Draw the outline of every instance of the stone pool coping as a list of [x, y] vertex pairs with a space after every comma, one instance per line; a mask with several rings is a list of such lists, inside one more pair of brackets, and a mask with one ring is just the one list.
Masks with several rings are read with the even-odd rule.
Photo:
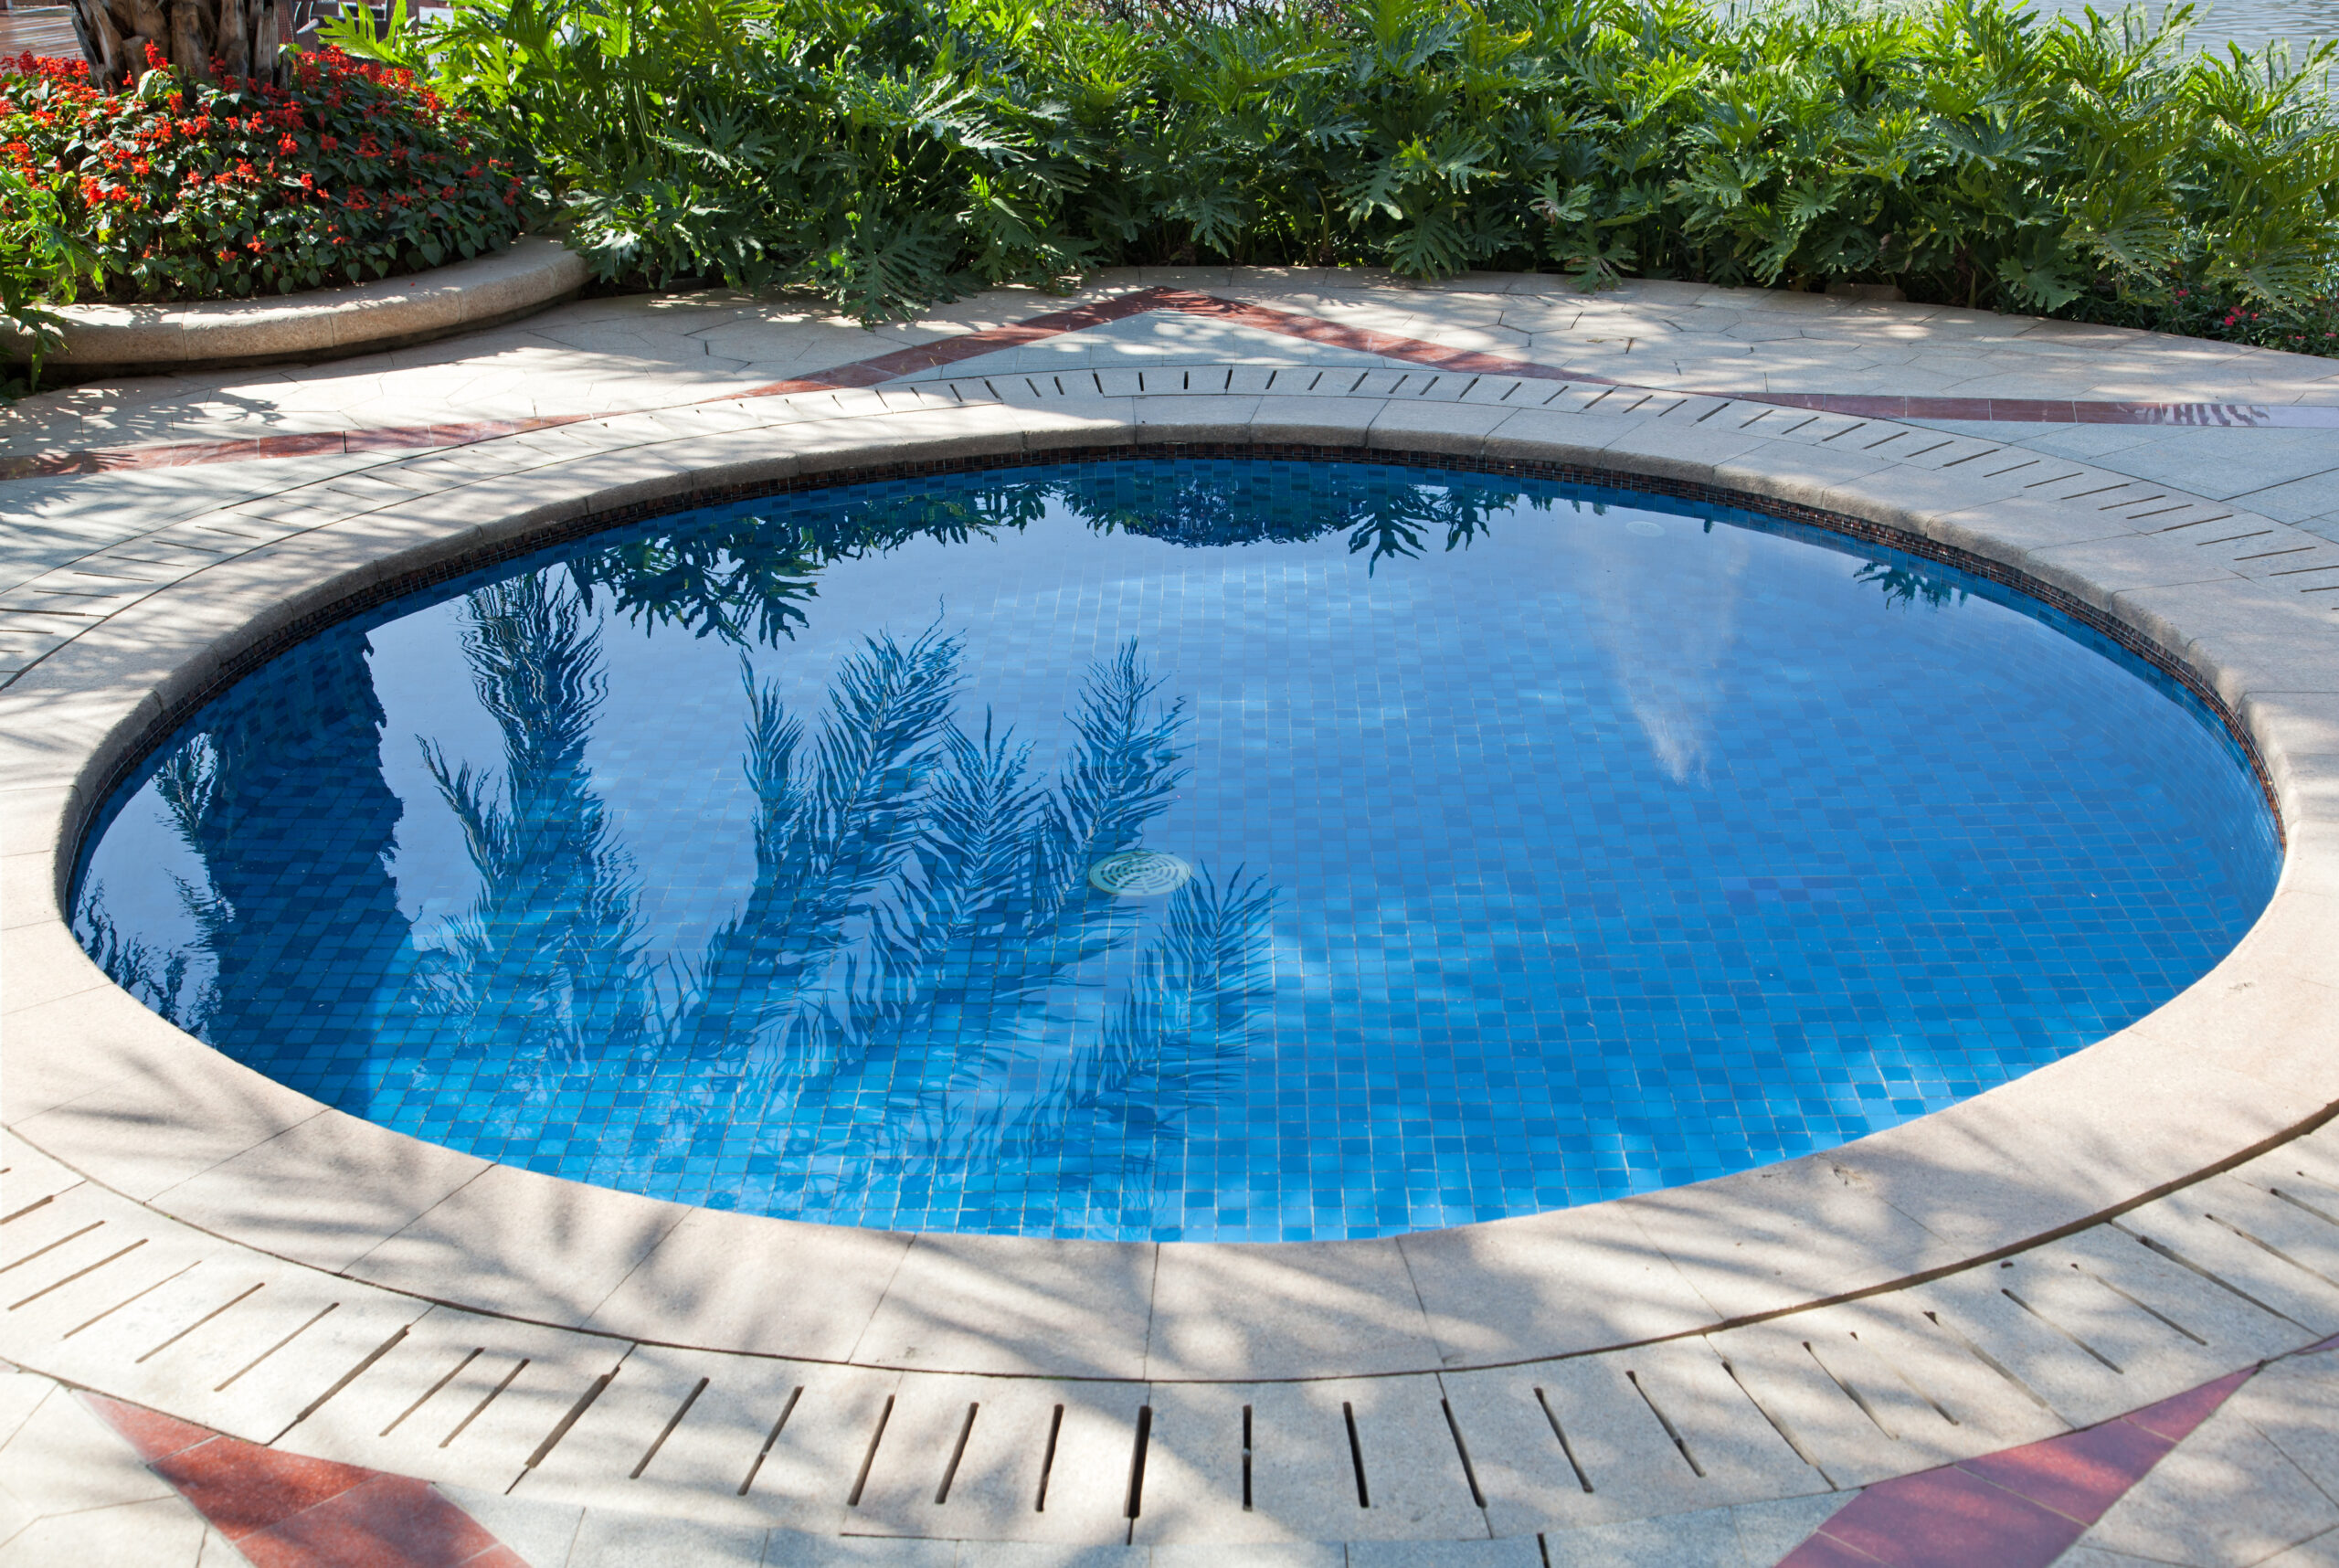
[[[64, 342], [44, 361], [48, 369], [67, 379], [159, 371], [185, 371], [330, 359], [416, 344], [512, 321], [576, 295], [588, 276], [583, 261], [555, 239], [524, 235], [503, 249], [414, 274], [268, 298], [196, 302], [182, 305], [88, 303], [58, 307]], [[12, 326], [0, 338], [8, 357], [20, 361], [29, 357], [30, 335]]]
[[[1927, 1278], [2084, 1226], [2313, 1128], [2339, 1103], [2339, 646], [2326, 597], [2302, 592], [2339, 547], [2265, 517], [1990, 441], [1843, 415], [1666, 393], [1607, 414], [1614, 387], [1376, 372], [1333, 397], [1296, 373], [1231, 367], [1165, 377], [1106, 371], [1069, 388], [1023, 377], [811, 392], [580, 423], [407, 460], [270, 514], [248, 507], [210, 520], [239, 546], [112, 612], [0, 693], [9, 1126], [30, 1144], [151, 1208], [267, 1253], [459, 1307], [657, 1342], [916, 1370], [1081, 1377], [1263, 1381], [1491, 1367], [1699, 1332]], [[60, 905], [73, 846], [109, 784], [185, 708], [255, 659], [365, 599], [603, 524], [746, 492], [1046, 456], [1196, 452], [1328, 452], [1498, 468], [1520, 462], [1847, 520], [1863, 533], [2015, 580], [2123, 633], [2223, 705], [2259, 758], [2288, 838], [2283, 876], [2264, 916], [2224, 963], [2164, 1008], [2105, 1041], [1959, 1106], [1830, 1151], [1696, 1185], [1534, 1216], [1368, 1242], [1121, 1244], [860, 1231], [693, 1208], [491, 1164], [332, 1111], [212, 1052], [114, 988], [71, 938]]]

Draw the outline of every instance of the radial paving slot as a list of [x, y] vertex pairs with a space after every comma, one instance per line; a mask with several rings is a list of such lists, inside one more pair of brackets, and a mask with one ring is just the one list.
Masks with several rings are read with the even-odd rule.
[[937, 1507], [947, 1504], [951, 1489], [964, 1457], [980, 1407], [979, 1402], [969, 1402], [934, 1499]]
[[2115, 1295], [2183, 1337], [2202, 1347], [2207, 1347], [2208, 1340], [2109, 1279], [2074, 1260], [2069, 1265], [2078, 1273]]
[[1594, 1494], [1594, 1486], [1575, 1454], [1564, 1428], [1543, 1387], [1535, 1386], [1533, 1395], [1569, 1467], [1582, 1492], [1587, 1495]]
[[1926, 1309], [1921, 1316], [1953, 1340], [1980, 1363], [2019, 1392], [2044, 1412], [2059, 1416], [2050, 1403], [2015, 1372], [1953, 1325], [1943, 1321], [1936, 1312]]
[[[54, 1202], [57, 1194], [47, 1194], [28, 1204], [0, 1217], [0, 1225], [10, 1224]], [[5, 1175], [6, 1171], [0, 1171], [0, 1175]]]
[[1153, 1416], [1153, 1407], [1148, 1404], [1139, 1407], [1133, 1443], [1124, 1512], [1126, 1518], [1133, 1521], [1140, 1517], [1146, 1465]]
[[1868, 1420], [1888, 1439], [1898, 1442], [1899, 1436], [1855, 1385], [1841, 1375], [1819, 1354], [1811, 1340], [1801, 1340], [1802, 1347], [1812, 1361], [1827, 1378]]
[[238, 1295], [206, 1313], [136, 1358], [136, 1362], [142, 1364], [185, 1340], [263, 1288], [264, 1282], [257, 1282]]
[[736, 1490], [736, 1496], [744, 1497], [747, 1495], [770, 1452], [778, 1440], [804, 1392], [804, 1386], [799, 1384], [793, 1389], [750, 1464]]
[[617, 1375], [619, 1368], [613, 1368], [609, 1372], [598, 1375], [525, 1459], [523, 1466], [524, 1470], [536, 1470], [606, 1390]]
[[1042, 1513], [1046, 1510], [1048, 1489], [1054, 1464], [1064, 1415], [1064, 1405], [1060, 1403], [1053, 1406], [1043, 1450], [1034, 1504], [1034, 1512]]
[[2294, 1257], [2290, 1254], [2235, 1223], [2214, 1214], [2204, 1213], [2203, 1218], [2229, 1231], [2242, 1240], [2259, 1248], [2278, 1260], [2329, 1286], [2339, 1287], [2339, 1281]]
[[487, 1410], [517, 1379], [531, 1362], [531, 1358], [522, 1357], [512, 1368], [438, 1444], [438, 1448], [446, 1449]]
[[214, 1386], [213, 1393], [223, 1393], [243, 1377], [282, 1350], [337, 1308], [341, 1303], [336, 1301], [328, 1304]]
[[1254, 1406], [1246, 1403], [1241, 1409], [1241, 1478], [1242, 1507], [1244, 1511], [1253, 1511], [1254, 1504]]
[[[146, 1238], [141, 1238], [128, 1245], [57, 1280], [10, 1304], [7, 1310], [14, 1312], [87, 1277], [135, 1252], [146, 1245]], [[142, 1362], [148, 1357], [138, 1358]]]
[[483, 1347], [476, 1347], [459, 1359], [456, 1364], [380, 1430], [376, 1436], [387, 1437], [409, 1417], [414, 1414], [453, 1381], [484, 1352]]
[[[1721, 1368], [1747, 1401], [1795, 1456], [1832, 1487], [1836, 1484], [1786, 1420], [1767, 1403], [1756, 1396], [1730, 1358], [1721, 1357]], [[1687, 1445], [1676, 1434], [1676, 1441], [1681, 1445], [1683, 1454], [1701, 1478], [1707, 1474], [1690, 1454]], [[1666, 1424], [1669, 1435], [1674, 1431], [1668, 1420]], [[1657, 1408], [1652, 1400], [1652, 1411]]]
[[1900, 1365], [1899, 1361], [1887, 1353], [1881, 1346], [1861, 1339], [1857, 1331], [1847, 1330], [1847, 1336], [1858, 1343], [1889, 1371], [1919, 1399], [1932, 1409], [1944, 1422], [1953, 1426], [1961, 1425], [1957, 1417], [1921, 1383]]
[[1695, 1476], [1702, 1478], [1706, 1475], [1685, 1439], [1643, 1383], [1636, 1372], [1626, 1369], [1625, 1376], [1663, 1429], [1664, 1433]]
[[71, 1339], [116, 1313], [133, 1305], [147, 1296], [183, 1277], [199, 1265], [196, 1262], [190, 1262], [180, 1268], [153, 1282], [128, 1297], [68, 1330], [59, 1336], [60, 1342]]
[[703, 1375], [669, 1418], [629, 1474], [629, 1479], [640, 1479], [668, 1439], [708, 1386], [711, 1380]]
[[1359, 1508], [1368, 1509], [1371, 1506], [1364, 1460], [1352, 1404], [1343, 1401], [1341, 1408], [1354, 1478]]
[[890, 1394], [885, 1397], [854, 1481], [847, 1499], [848, 1508], [859, 1507], [888, 1423], [894, 1412], [896, 1396]]
[[2000, 1294], [2041, 1324], [2116, 1374], [2124, 1375], [2122, 1367], [2110, 1357], [2010, 1288], [2001, 1287]]
[[2270, 1195], [2326, 1224], [2339, 1228], [2339, 1220], [2323, 1207], [2307, 1202], [2291, 1192], [2280, 1188], [2268, 1188]]
[[404, 1340], [411, 1330], [408, 1326], [401, 1326], [336, 1380], [313, 1400], [296, 1414], [290, 1425], [296, 1425], [308, 1419], [337, 1396]]
[[1440, 1405], [1454, 1443], [1474, 1505], [1483, 1510], [1486, 1506], [1486, 1497], [1480, 1486], [1468, 1447], [1454, 1413], [1449, 1400], [1441, 1399]]
[[2188, 1270], [2258, 1309], [2304, 1329], [2305, 1325], [2230, 1282], [2167, 1245], [2133, 1230], [2114, 1220], [2110, 1222], [2112, 1227], [2130, 1236], [2150, 1251]]
[[50, 1252], [101, 1228], [107, 1222], [100, 1220], [81, 1227], [38, 1248], [16, 1260], [0, 1266], [0, 1274], [5, 1274], [32, 1262]]

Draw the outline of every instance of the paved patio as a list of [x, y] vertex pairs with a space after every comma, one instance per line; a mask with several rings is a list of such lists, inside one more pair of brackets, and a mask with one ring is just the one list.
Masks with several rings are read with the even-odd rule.
[[[2327, 951], [2285, 959], [2277, 1014], [2190, 1012], [2118, 1058], [2110, 1042], [2062, 1065], [2059, 1104], [2106, 1106], [2140, 1075], [2166, 1087], [2061, 1150], [2052, 1113], [1974, 1138], [2031, 1164], [1946, 1192], [1940, 1171], [1855, 1154], [1776, 1168], [1774, 1197], [1570, 1211], [1538, 1234], [1567, 1238], [1570, 1281], [1462, 1289], [1495, 1255], [1450, 1233], [1294, 1261], [1228, 1247], [1145, 1264], [1144, 1292], [1116, 1297], [1113, 1265], [1019, 1264], [1015, 1296], [953, 1318], [935, 1306], [1000, 1283], [944, 1245], [891, 1256], [868, 1300], [841, 1297], [860, 1264], [694, 1212], [508, 1180], [252, 1086], [220, 1102], [135, 1038], [143, 1011], [19, 960], [12, 980], [0, 1352], [26, 1370], [0, 1381], [0, 1563], [359, 1561], [556, 1564], [854, 1562], [986, 1565], [1730, 1563], [2339, 1563], [2339, 1385], [2323, 1340], [2339, 1329], [2339, 1137], [2311, 1128], [2333, 1097], [2258, 1067], [2188, 1065], [2207, 1045], [2329, 1027]], [[2199, 615], [2195, 582], [2249, 589], [2295, 692], [2326, 694], [2339, 542], [2339, 362], [1948, 310], [1648, 283], [1587, 299], [1551, 278], [1473, 278], [1429, 290], [1347, 273], [1111, 275], [1069, 302], [1006, 291], [874, 335], [786, 304], [716, 296], [584, 302], [482, 335], [356, 361], [55, 391], [0, 414], [0, 669], [64, 749], [95, 743], [65, 677], [225, 565], [273, 551], [362, 563], [422, 526], [484, 528], [526, 500], [781, 451], [800, 466], [889, 440], [1073, 439], [1102, 418], [1224, 443], [1254, 428], [1492, 460], [1506, 420], [1598, 434], [1620, 462], [1768, 465], [1810, 493], [1938, 510], [2029, 539], [2024, 570], [2171, 587], [2161, 616]], [[347, 1146], [399, 1164], [410, 1191], [385, 1208], [333, 1184]], [[48, 853], [10, 842], [9, 926], [24, 926]], [[145, 1086], [83, 1075], [78, 1041], [132, 1053]], [[556, 1228], [587, 1238], [539, 1268], [512, 1243]], [[28, 781], [11, 794], [12, 822], [55, 809], [56, 789]], [[755, 1244], [773, 1248], [747, 1295], [722, 1270]], [[1603, 1242], [1607, 1212], [1637, 1213], [1630, 1245]], [[208, 1119], [169, 1130], [190, 1096]]]

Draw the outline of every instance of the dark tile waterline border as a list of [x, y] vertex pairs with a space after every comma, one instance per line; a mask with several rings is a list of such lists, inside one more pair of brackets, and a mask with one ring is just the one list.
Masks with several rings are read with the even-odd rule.
[[[2184, 403], [1818, 393], [1745, 393], [1643, 387], [1614, 377], [1349, 326], [1315, 317], [1189, 291], [1153, 287], [1076, 308], [894, 351], [796, 377], [677, 405], [688, 407], [819, 392], [872, 388], [903, 376], [1159, 311], [1206, 316], [1303, 341], [1460, 374], [1630, 387], [1655, 395], [1710, 397], [1867, 418], [2235, 429], [2339, 429], [2339, 408], [2318, 405]], [[443, 449], [650, 409], [275, 435], [233, 440], [81, 450], [0, 457], [0, 481], [384, 450]]]

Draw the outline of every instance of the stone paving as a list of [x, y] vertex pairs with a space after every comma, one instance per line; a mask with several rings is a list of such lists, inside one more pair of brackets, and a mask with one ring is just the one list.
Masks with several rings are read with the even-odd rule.
[[[1193, 270], [1106, 274], [1065, 302], [1022, 290], [985, 293], [873, 334], [802, 306], [717, 294], [581, 301], [482, 334], [338, 362], [51, 390], [0, 411], [0, 456], [444, 423], [655, 410], [730, 397], [881, 353], [1006, 325], [1038, 313], [1151, 286], [1191, 288], [1340, 323], [1656, 387], [1716, 393], [1885, 394], [2339, 407], [2339, 360], [1946, 308], [1649, 281], [1589, 296], [1551, 277], [1470, 277], [1432, 291], [1361, 274]], [[2339, 430], [2072, 427], [1922, 420], [2231, 501], [2339, 538]], [[12, 524], [0, 546], [0, 592], [66, 560], [236, 499], [280, 492], [293, 476], [322, 481], [388, 461], [397, 454], [371, 453], [207, 467], [0, 481], [0, 507]], [[1159, 313], [1001, 355], [999, 367], [1389, 362], [1202, 319]]]
[[[596, 452], [596, 423], [613, 416], [684, 441], [754, 423], [757, 397], [892, 351], [954, 344], [977, 352], [893, 377], [909, 411], [1011, 376], [1069, 397], [1063, 377], [1094, 376], [1096, 390], [1203, 372], [1270, 388], [1279, 376], [1355, 378], [1386, 399], [1420, 375], [1424, 344], [1542, 367], [1546, 378], [1644, 387], [1739, 398], [1878, 396], [2027, 401], [2035, 418], [1998, 420], [1906, 416], [1959, 440], [1935, 460], [2016, 446], [2139, 482], [2117, 505], [2148, 506], [2147, 484], [2225, 502], [2310, 536], [2281, 547], [2318, 561], [2339, 535], [2339, 429], [2057, 423], [2044, 410], [2069, 399], [2235, 409], [2339, 410], [2339, 362], [1944, 310], [1649, 283], [1586, 300], [1550, 279], [1474, 278], [1432, 291], [1347, 275], [1202, 272], [1106, 277], [1074, 302], [1106, 303], [1142, 288], [1180, 288], [1336, 323], [1344, 331], [1299, 337], [1239, 319], [1162, 309], [1032, 341], [969, 340], [1065, 305], [1029, 292], [984, 294], [912, 326], [872, 334], [801, 310], [725, 296], [587, 301], [477, 337], [333, 365], [50, 392], [0, 414], [0, 458], [521, 420], [583, 422], [418, 457], [412, 450], [313, 452], [0, 480], [0, 603], [18, 670], [69, 635], [77, 599], [97, 614], [201, 563], [204, 548], [179, 523], [240, 519], [267, 535], [434, 493], [419, 472], [510, 473]], [[1796, 1546], [1869, 1479], [1876, 1499], [1910, 1463], [1874, 1457], [1886, 1420], [1822, 1359], [1815, 1372], [1775, 1333], [1734, 1331], [1754, 1379], [1786, 1379], [1793, 1420], [1818, 1424], [1800, 1440], [1766, 1407], [1743, 1404], [1728, 1444], [1773, 1444], [1762, 1465], [1800, 1482], [1764, 1481], [1720, 1507], [1662, 1506], [1497, 1541], [1126, 1545], [1010, 1552], [1011, 1542], [820, 1537], [822, 1560], [1051, 1568], [1071, 1561], [1301, 1564], [1769, 1563]], [[2324, 1357], [2276, 1361], [2087, 1529], [2062, 1561], [2081, 1565], [2333, 1562], [2332, 1412], [2339, 1410]], [[2339, 1265], [2311, 1224], [2274, 1205], [2312, 1285], [2167, 1208], [2281, 1321], [2196, 1333], [2233, 1303], [2141, 1253], [2113, 1264], [2081, 1245], [2025, 1259], [2025, 1268], [2102, 1268], [2126, 1301], [2191, 1291], [2183, 1338], [2118, 1351], [2134, 1378], [2105, 1383], [2066, 1346], [2033, 1348], [2059, 1408], [2047, 1421], [1970, 1363], [1954, 1376], [1988, 1385], [1995, 1439], [1940, 1436], [1941, 1461], [2107, 1419], [2255, 1356], [2290, 1354], [2338, 1313]], [[238, 1550], [106, 1430], [85, 1400], [28, 1372], [0, 1379], [0, 1457], [40, 1455], [0, 1465], [0, 1563], [234, 1561]], [[769, 1525], [648, 1523], [602, 1507], [588, 1467], [559, 1502], [508, 1499], [423, 1470], [422, 1451], [395, 1475], [423, 1474], [530, 1563], [802, 1561], [806, 1539]], [[1461, 1381], [1414, 1415], [1433, 1450], [1471, 1409]], [[196, 1257], [209, 1241], [127, 1214], [118, 1222]], [[58, 1255], [22, 1277], [42, 1297], [78, 1279]], [[521, 1494], [556, 1489], [517, 1458], [544, 1435], [532, 1428], [511, 1460]], [[2276, 1202], [2246, 1182], [2220, 1177], [2217, 1204]], [[377, 1451], [370, 1426], [330, 1450], [338, 1464]], [[1843, 1399], [1825, 1407], [1801, 1392], [1824, 1372]], [[1642, 1385], [1588, 1359], [1568, 1374]], [[1860, 427], [1834, 418], [1796, 440], [1813, 443]], [[1972, 1552], [1921, 1561], [2012, 1563], [2016, 1557]], [[1976, 1306], [1951, 1282], [1929, 1299]], [[689, 1384], [679, 1361], [653, 1388]], [[2153, 1335], [2134, 1318], [2111, 1332]], [[598, 1416], [577, 1425], [578, 1456]]]

